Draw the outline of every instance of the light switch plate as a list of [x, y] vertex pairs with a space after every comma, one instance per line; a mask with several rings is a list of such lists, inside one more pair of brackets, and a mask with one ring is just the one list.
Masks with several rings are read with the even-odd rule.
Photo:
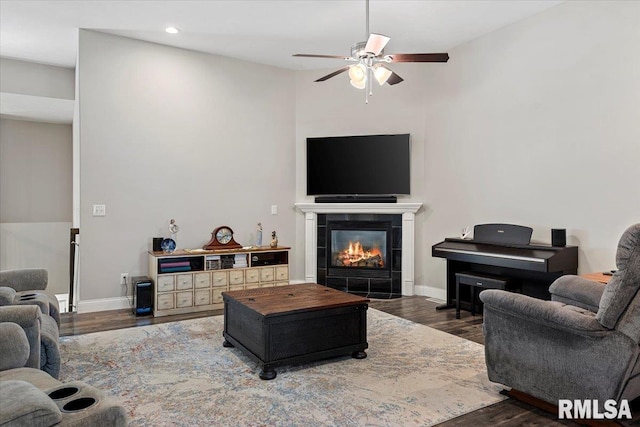
[[106, 214], [106, 205], [102, 204], [103, 205], [93, 205], [93, 215], [94, 217], [99, 216], [105, 216]]

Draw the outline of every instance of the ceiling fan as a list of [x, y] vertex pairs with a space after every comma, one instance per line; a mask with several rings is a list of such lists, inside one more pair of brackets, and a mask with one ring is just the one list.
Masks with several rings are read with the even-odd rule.
[[391, 38], [383, 35], [369, 32], [369, 0], [366, 0], [366, 34], [368, 38], [366, 42], [358, 42], [351, 47], [351, 56], [312, 54], [294, 54], [295, 57], [328, 58], [340, 59], [356, 63], [337, 70], [314, 81], [322, 82], [348, 71], [351, 85], [359, 89], [365, 89], [365, 102], [368, 103], [368, 97], [372, 95], [372, 81], [374, 77], [381, 87], [384, 84], [394, 85], [402, 82], [403, 78], [391, 70], [386, 64], [405, 62], [447, 62], [449, 58], [448, 53], [424, 53], [384, 54], [384, 48]]

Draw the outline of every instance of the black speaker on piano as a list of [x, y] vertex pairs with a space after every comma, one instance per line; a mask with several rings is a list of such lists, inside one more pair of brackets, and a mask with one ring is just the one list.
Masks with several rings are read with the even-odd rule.
[[551, 229], [551, 238], [552, 246], [557, 247], [562, 247], [566, 246], [566, 229]]
[[133, 295], [132, 308], [133, 313], [138, 316], [151, 314], [153, 309], [153, 282], [148, 276], [136, 276], [132, 278], [132, 291]]

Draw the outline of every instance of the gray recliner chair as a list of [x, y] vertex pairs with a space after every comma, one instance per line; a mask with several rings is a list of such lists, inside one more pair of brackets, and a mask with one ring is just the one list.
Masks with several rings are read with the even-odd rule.
[[[30, 353], [27, 366], [43, 370], [54, 378], [59, 378], [61, 360], [59, 348], [59, 332], [56, 322], [48, 315], [42, 314], [40, 308], [35, 305], [13, 305], [0, 307], [0, 322], [9, 322], [14, 323], [23, 328], [30, 341], [39, 343], [39, 346], [33, 345], [30, 346]], [[0, 350], [11, 350], [12, 343], [3, 339], [0, 342]]]
[[12, 320], [19, 320], [17, 312], [31, 312], [41, 314], [39, 308], [34, 306], [0, 307], [0, 313], [14, 312], [13, 319], [9, 316], [0, 320], [0, 426], [73, 426], [118, 427], [127, 425], [127, 416], [125, 408], [103, 392], [82, 381], [61, 382], [38, 368], [39, 363], [40, 340], [37, 323], [18, 324]]
[[552, 301], [545, 301], [518, 294], [497, 290], [484, 290], [480, 295], [484, 308], [485, 355], [489, 379], [556, 405], [560, 399], [632, 400], [640, 395], [640, 223], [626, 229], [619, 242], [616, 257], [617, 270], [607, 285], [594, 282], [572, 275], [560, 277], [550, 286]]
[[46, 269], [30, 268], [25, 269], [17, 269], [0, 271], [0, 306], [9, 305], [38, 305], [43, 314], [51, 316], [60, 328], [60, 314], [59, 303], [56, 296], [46, 291], [48, 280], [48, 273]]

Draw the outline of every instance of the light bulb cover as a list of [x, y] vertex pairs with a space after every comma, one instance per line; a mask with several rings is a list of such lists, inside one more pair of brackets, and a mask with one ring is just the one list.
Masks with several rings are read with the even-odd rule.
[[384, 83], [386, 83], [389, 78], [393, 73], [392, 71], [382, 65], [377, 65], [374, 70], [374, 76], [378, 82], [381, 87]]
[[175, 27], [169, 27], [165, 28], [165, 31], [170, 34], [175, 34], [179, 33], [179, 29]]
[[364, 79], [360, 81], [358, 81], [350, 80], [350, 84], [357, 89], [365, 89], [365, 81]]
[[349, 69], [349, 76], [352, 82], [364, 82], [366, 77], [366, 69], [363, 64], [358, 64], [351, 66]]

